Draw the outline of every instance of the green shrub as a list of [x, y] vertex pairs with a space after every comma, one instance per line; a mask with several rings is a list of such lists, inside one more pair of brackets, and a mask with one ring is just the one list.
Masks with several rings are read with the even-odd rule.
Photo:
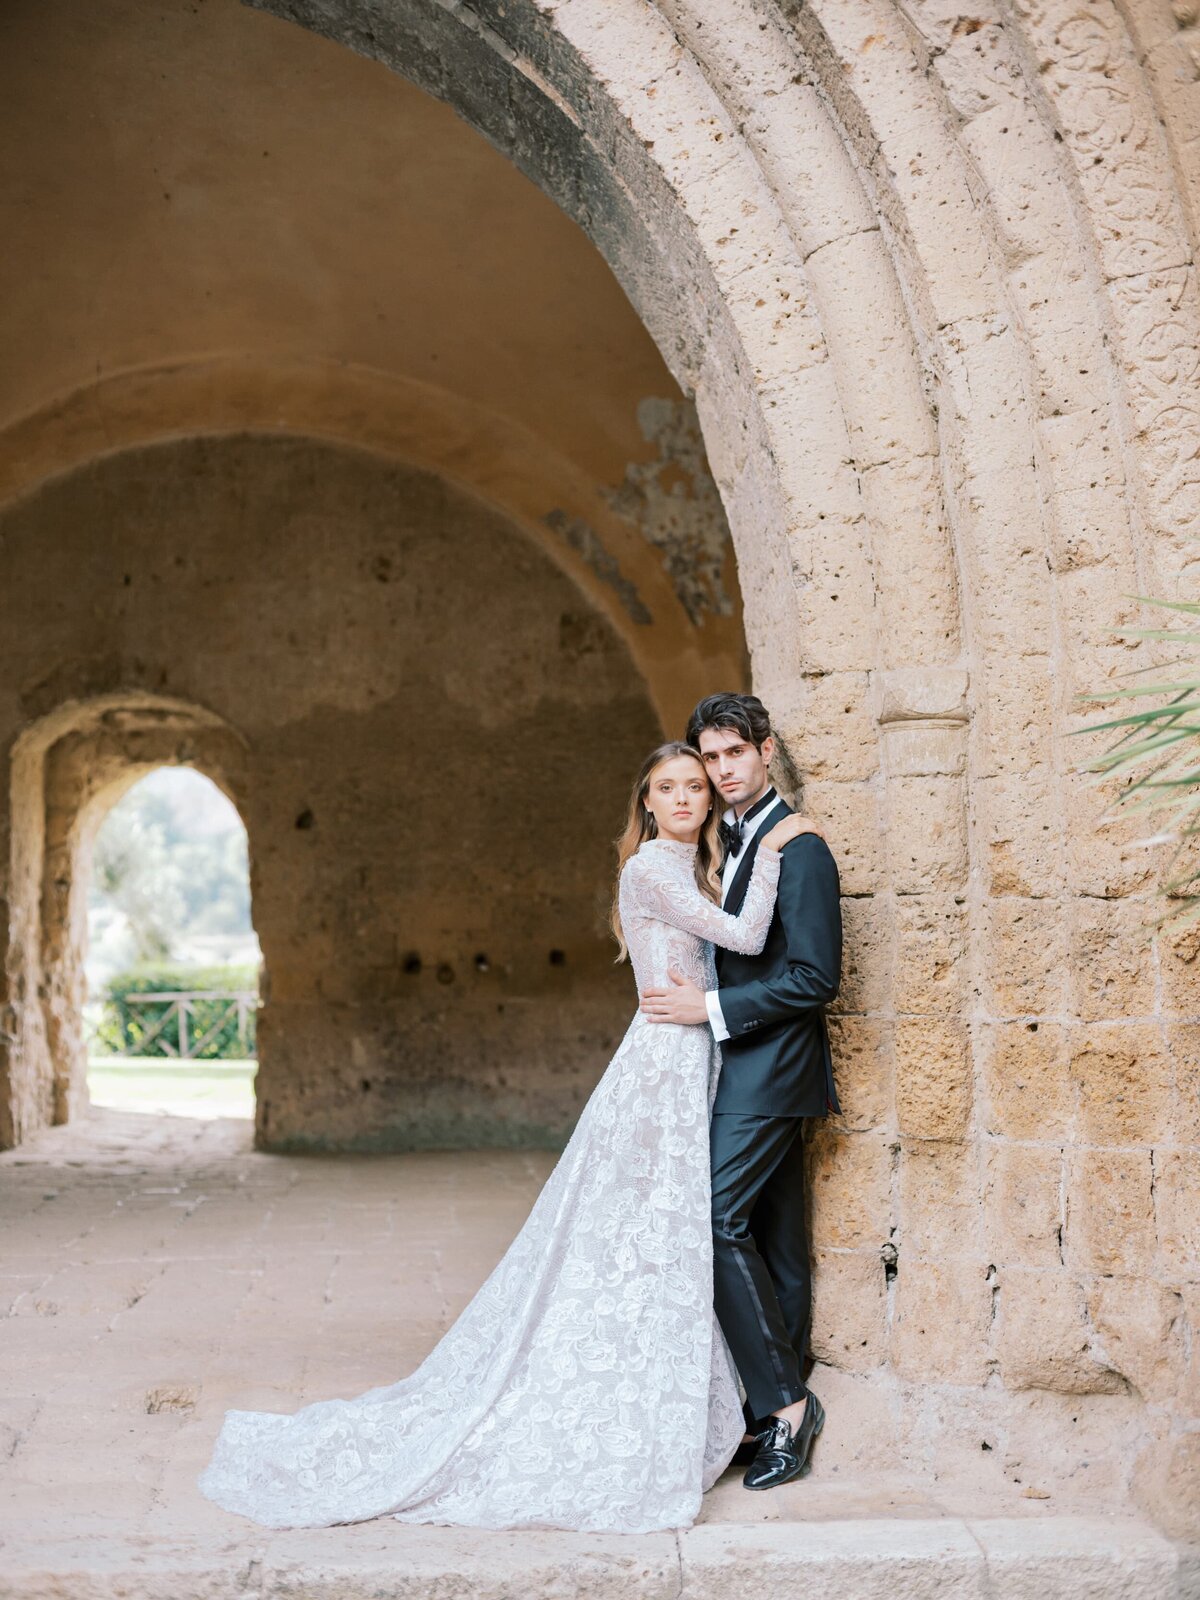
[[[257, 971], [254, 967], [238, 966], [197, 968], [163, 963], [146, 963], [113, 975], [105, 986], [101, 1018], [94, 1039], [98, 1053], [163, 1056], [178, 1055], [180, 1043], [179, 1013], [175, 1013], [155, 1037], [150, 1038], [168, 1003], [131, 1005], [128, 996], [149, 993], [228, 993], [238, 991], [257, 992]], [[187, 1027], [194, 1059], [226, 1059], [256, 1054], [255, 1012], [248, 1012], [244, 1041], [239, 1039], [235, 1010], [217, 1026], [227, 1001], [197, 999], [192, 1005]], [[216, 1027], [212, 1037], [197, 1051], [194, 1043]]]
[[1197, 665], [1200, 630], [1191, 619], [1200, 616], [1200, 602], [1166, 601], [1141, 597], [1143, 602], [1179, 614], [1188, 621], [1176, 628], [1126, 630], [1122, 636], [1182, 647], [1184, 654], [1166, 665], [1140, 669], [1122, 676], [1142, 681], [1082, 697], [1085, 703], [1121, 701], [1124, 713], [1076, 731], [1082, 734], [1104, 732], [1114, 736], [1108, 748], [1082, 766], [1102, 780], [1117, 776], [1125, 784], [1115, 804], [1144, 815], [1153, 831], [1142, 844], [1171, 846], [1164, 873], [1163, 892], [1168, 898], [1168, 909], [1160, 923], [1170, 923], [1175, 931], [1200, 920], [1200, 669]]

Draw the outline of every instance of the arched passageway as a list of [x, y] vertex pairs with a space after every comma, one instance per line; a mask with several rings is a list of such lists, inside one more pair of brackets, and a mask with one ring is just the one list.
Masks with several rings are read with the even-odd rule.
[[163, 696], [129, 693], [72, 702], [36, 720], [18, 737], [11, 754], [11, 785], [8, 800], [12, 846], [8, 964], [13, 1024], [5, 1044], [7, 1143], [44, 1124], [67, 1122], [86, 1106], [88, 1058], [84, 1024], [86, 994], [87, 906], [93, 844], [104, 818], [125, 792], [158, 766], [176, 763], [201, 766], [238, 803], [244, 775], [244, 743], [228, 725], [203, 708]]
[[95, 832], [87, 864], [80, 854], [72, 873], [88, 865], [85, 1034], [88, 1050], [87, 1089], [90, 1104], [150, 1115], [254, 1119], [255, 1022], [262, 955], [252, 921], [248, 837], [238, 811], [216, 784], [192, 767], [163, 766], [138, 779], [108, 809]]
[[[887, 1], [507, 0], [504, 6], [285, 0], [270, 8], [336, 43], [222, 2], [187, 23], [130, 3], [45, 54], [64, 84], [82, 81], [81, 54], [142, 75], [129, 106], [183, 48], [208, 44], [246, 76], [205, 172], [178, 160], [161, 186], [151, 160], [122, 200], [131, 247], [112, 281], [131, 284], [138, 239], [175, 251], [148, 304], [112, 287], [105, 378], [96, 385], [85, 339], [63, 339], [49, 368], [31, 341], [10, 373], [0, 474], [10, 496], [116, 447], [134, 459], [163, 433], [288, 430], [296, 413], [324, 419], [304, 436], [392, 455], [354, 395], [430, 396], [423, 451], [402, 419], [385, 426], [397, 459], [469, 487], [533, 537], [624, 640], [659, 717], [676, 719], [686, 684], [729, 674], [740, 649], [723, 521], [673, 522], [670, 511], [713, 504], [704, 490], [661, 499], [677, 472], [656, 441], [688, 434], [633, 425], [664, 379], [632, 337], [612, 361], [609, 315], [513, 341], [519, 270], [489, 323], [470, 320], [481, 285], [404, 324], [456, 325], [458, 357], [388, 335], [381, 263], [424, 259], [378, 228], [394, 173], [420, 167], [380, 139], [404, 97], [397, 73], [450, 102], [584, 227], [621, 283], [696, 415], [735, 546], [754, 679], [790, 740], [843, 861], [851, 955], [837, 1029], [846, 1118], [813, 1140], [821, 1382], [842, 1407], [841, 1462], [905, 1461], [1011, 1481], [1039, 1462], [1039, 1488], [1086, 1484], [1094, 1505], [1140, 1501], [1173, 1528], [1189, 1526], [1200, 1445], [1195, 1406], [1195, 1030], [1199, 1014], [1192, 947], [1146, 937], [1154, 864], [1120, 828], [1095, 833], [1096, 796], [1072, 774], [1072, 698], [1130, 662], [1130, 646], [1112, 641], [1138, 589], [1174, 593], [1194, 569], [1196, 292], [1190, 18], [1147, 2], [989, 6], [972, 15]], [[72, 679], [26, 667], [18, 728]], [[97, 648], [81, 677], [154, 673], [158, 662], [128, 646], [115, 663]], [[58, 292], [65, 308], [87, 302], [12, 263], [18, 303]], [[231, 221], [223, 255], [186, 227], [207, 208]], [[302, 177], [260, 178], [282, 150], [309, 152]], [[470, 222], [483, 229], [493, 188], [476, 190]], [[591, 278], [560, 303], [601, 306]], [[191, 130], [211, 119], [212, 94], [191, 104]], [[439, 161], [458, 135], [431, 119]], [[94, 247], [97, 212], [72, 212]], [[237, 174], [217, 207], [210, 176]], [[654, 370], [648, 391], [613, 379]], [[342, 272], [347, 237], [363, 271]]]
[[[54, 340], [17, 340], [0, 389], [0, 512], [31, 607], [7, 663], [22, 696], [13, 731], [104, 697], [170, 695], [209, 712], [246, 742], [245, 816], [266, 967], [257, 1132], [260, 1144], [363, 1148], [559, 1141], [623, 1025], [630, 997], [603, 933], [610, 855], [630, 770], [712, 681], [745, 681], [737, 570], [696, 418], [599, 255], [562, 213], [456, 118], [415, 89], [305, 34], [222, 0], [203, 21], [132, 1], [55, 32], [71, 7], [10, 13], [15, 52], [42, 65], [6, 85], [12, 134], [33, 137], [48, 99], [70, 101], [69, 127], [44, 130], [47, 165], [76, 198], [66, 212], [26, 186], [17, 204], [24, 247], [56, 265], [41, 289], [14, 272], [21, 330], [53, 317]], [[5, 1141], [72, 1110], [23, 1044], [43, 1027], [31, 984], [16, 981]], [[116, 82], [128, 88], [119, 160], [84, 137], [76, 116], [110, 125]], [[68, 265], [115, 249], [102, 315]], [[13, 812], [13, 856], [31, 849], [34, 812]], [[28, 941], [14, 936], [8, 968], [19, 973]], [[314, 93], [335, 120], [311, 116]], [[42, 48], [50, 28], [67, 53]]]
[[[133, 603], [139, 647], [238, 730], [239, 767], [231, 786], [251, 837], [255, 917], [264, 957], [264, 1002], [259, 1021], [258, 1141], [272, 1148], [387, 1148], [559, 1141], [617, 1037], [628, 985], [603, 936], [610, 841], [630, 773], [660, 734], [654, 706], [615, 632], [565, 575], [496, 512], [431, 475], [308, 441], [241, 437], [161, 445], [113, 457], [55, 481], [3, 519], [5, 549], [17, 580], [91, 609], [98, 594], [155, 596], [185, 561], [205, 577], [188, 587], [186, 607]], [[116, 792], [148, 768], [125, 752], [125, 740], [180, 739], [177, 715], [129, 705], [93, 711], [51, 735], [27, 736], [22, 771], [41, 761], [42, 787], [25, 779], [16, 836], [36, 838], [39, 804], [47, 821], [39, 941], [55, 1121], [70, 1116], [78, 1055], [79, 916], [76, 859]], [[55, 528], [88, 526], [91, 582], [74, 587], [78, 555], [54, 540]]]

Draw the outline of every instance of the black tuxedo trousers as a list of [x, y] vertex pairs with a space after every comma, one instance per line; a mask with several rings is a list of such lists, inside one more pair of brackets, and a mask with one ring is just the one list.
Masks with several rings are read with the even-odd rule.
[[715, 1114], [711, 1123], [712, 1194], [714, 1251], [714, 1308], [746, 1392], [746, 1419], [750, 1428], [776, 1410], [803, 1397], [811, 1326], [811, 1278], [807, 1235], [802, 1134], [805, 1119], [732, 1112]]
[[[722, 1045], [722, 1070], [711, 1123], [712, 1202], [715, 1310], [747, 1394], [746, 1413], [749, 1426], [805, 1396], [811, 1325], [811, 1288], [802, 1133], [807, 1118], [838, 1109], [823, 1007], [835, 998], [840, 980], [841, 946], [840, 895], [836, 866], [824, 840], [806, 834], [784, 848], [776, 907], [763, 952], [753, 957], [717, 952], [718, 995], [730, 1039]], [[744, 898], [757, 839], [790, 810], [780, 801], [747, 846], [725, 901], [725, 909], [736, 914]]]

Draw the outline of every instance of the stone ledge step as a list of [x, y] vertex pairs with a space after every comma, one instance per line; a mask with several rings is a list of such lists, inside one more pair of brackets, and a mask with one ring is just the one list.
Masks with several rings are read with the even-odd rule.
[[1200, 1551], [1177, 1546], [1134, 1519], [1074, 1517], [967, 1519], [946, 1517], [699, 1525], [678, 1535], [594, 1536], [537, 1531], [502, 1533], [442, 1528], [412, 1528], [381, 1522], [328, 1531], [293, 1531], [200, 1548], [192, 1541], [106, 1537], [99, 1528], [91, 1538], [36, 1549], [29, 1538], [0, 1540], [0, 1600], [461, 1600], [568, 1600], [761, 1600], [767, 1594], [811, 1600], [1200, 1600]]

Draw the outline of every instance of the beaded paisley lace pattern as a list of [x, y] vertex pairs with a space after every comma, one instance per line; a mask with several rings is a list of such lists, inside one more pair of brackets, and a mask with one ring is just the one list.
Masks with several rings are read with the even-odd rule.
[[[743, 1426], [736, 1376], [713, 1314], [708, 1123], [720, 1058], [707, 1026], [653, 1025], [637, 1012], [524, 1226], [490, 1277], [420, 1367], [406, 1379], [347, 1400], [318, 1401], [292, 1415], [229, 1411], [199, 1487], [218, 1505], [269, 1527], [327, 1526], [394, 1514], [400, 1521], [499, 1528], [541, 1527], [637, 1533], [689, 1525], [737, 1446]], [[622, 871], [618, 902], [638, 988], [666, 985], [669, 966], [706, 989], [715, 983], [712, 943], [755, 954], [765, 943], [779, 871], [779, 854], [760, 847], [741, 915], [729, 916], [701, 894], [693, 877], [695, 847], [658, 839], [644, 844]]]

